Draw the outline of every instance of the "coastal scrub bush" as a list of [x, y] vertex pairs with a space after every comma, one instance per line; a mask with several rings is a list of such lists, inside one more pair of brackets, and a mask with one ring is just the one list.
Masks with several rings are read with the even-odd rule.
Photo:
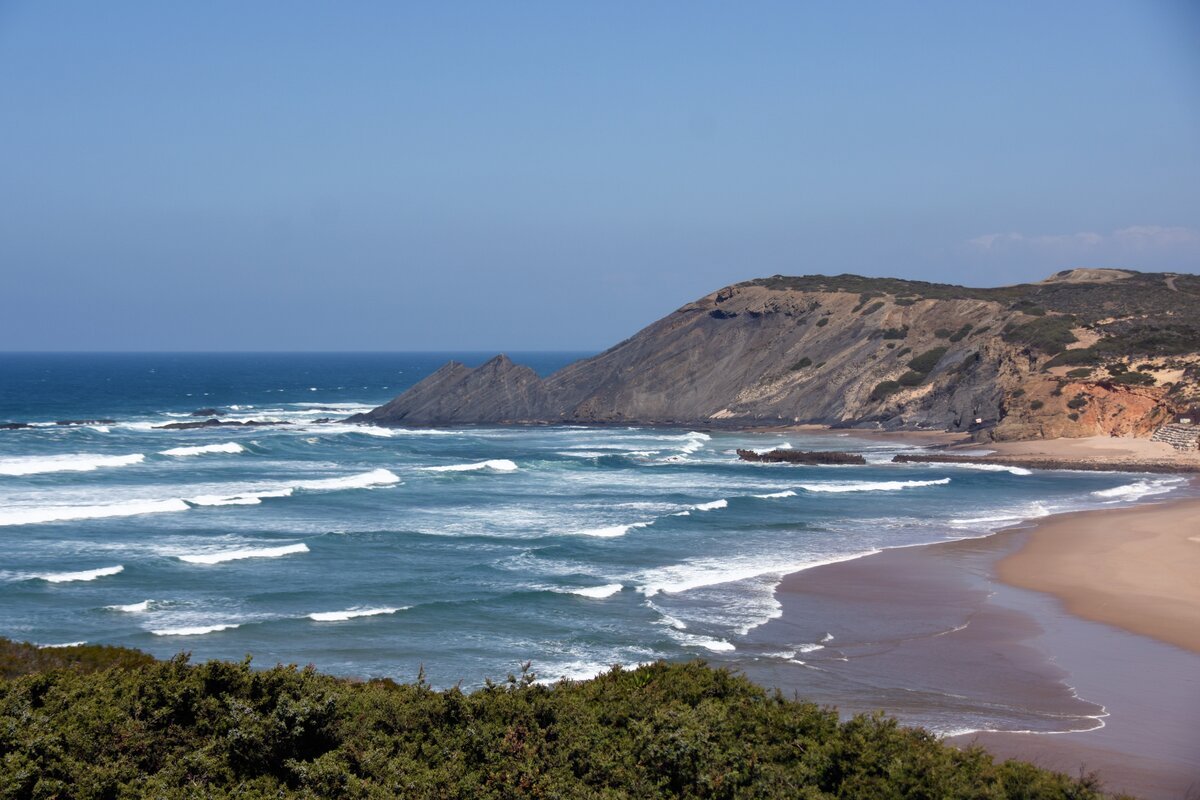
[[972, 323], [966, 323], [955, 332], [948, 337], [950, 342], [959, 342], [969, 334], [973, 328]]
[[1085, 378], [1091, 375], [1093, 371], [1093, 369], [1089, 367], [1083, 367], [1070, 370], [1066, 373], [1066, 377], [1071, 378]]
[[1037, 411], [1044, 407], [1044, 402], [1040, 400], [1032, 400], [1029, 406], [1031, 410]]
[[952, 334], [950, 330], [946, 328], [939, 328], [935, 330], [934, 335], [938, 338], [944, 339], [948, 339]]
[[829, 321], [829, 317], [821, 317], [816, 323], [816, 327], [823, 327], [827, 325]]
[[1079, 394], [1067, 402], [1067, 407], [1074, 410], [1080, 409], [1086, 406], [1088, 402], [1087, 398], [1083, 394]]
[[870, 399], [877, 402], [885, 399], [900, 390], [901, 386], [897, 381], [889, 380], [885, 380], [877, 384], [871, 392]]
[[471, 693], [387, 680], [347, 681], [290, 665], [252, 671], [249, 661], [192, 664], [182, 657], [127, 667], [130, 656], [99, 672], [64, 666], [0, 682], [0, 795], [6, 798], [259, 797], [292, 798], [651, 798], [987, 798], [993, 800], [1101, 800], [1100, 787], [1091, 776], [1078, 780], [1013, 760], [998, 764], [980, 748], [954, 749], [921, 728], [907, 728], [877, 713], [839, 722], [837, 712], [768, 691], [740, 676], [699, 662], [649, 664], [630, 671], [617, 667], [589, 681], [540, 685], [529, 671]]
[[1138, 371], [1135, 372], [1131, 371], [1114, 376], [1110, 379], [1110, 383], [1126, 385], [1137, 385], [1150, 386], [1155, 385], [1156, 381], [1153, 375]]
[[876, 312], [882, 308], [886, 303], [879, 301], [874, 303], [869, 306], [862, 312], [862, 316], [867, 316], [872, 314]]
[[937, 364], [946, 353], [949, 348], [943, 347], [939, 347], [925, 352], [910, 360], [908, 364], [909, 368], [917, 372], [924, 373], [929, 373]]
[[1049, 354], [1057, 354], [1064, 350], [1067, 345], [1079, 341], [1071, 331], [1078, 323], [1072, 315], [1042, 317], [1020, 325], [1011, 325], [1005, 330], [1003, 337], [1006, 342], [1024, 344]]
[[903, 386], [916, 386], [922, 383], [927, 374], [910, 370], [899, 377], [898, 383]]
[[920, 298], [906, 297], [899, 297], [894, 300], [895, 305], [905, 307], [914, 305], [918, 300]]
[[803, 357], [795, 362], [790, 368], [791, 371], [795, 371], [803, 369], [811, 365], [813, 361], [808, 357]]
[[897, 340], [904, 339], [908, 336], [909, 330], [909, 326], [905, 325], [899, 328], [888, 328], [883, 330], [882, 334], [882, 338], [886, 340]]

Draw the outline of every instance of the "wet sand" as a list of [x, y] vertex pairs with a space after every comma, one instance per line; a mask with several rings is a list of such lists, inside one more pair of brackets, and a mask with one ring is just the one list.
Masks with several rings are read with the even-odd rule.
[[[1028, 530], [1014, 530], [985, 538], [894, 550], [786, 576], [776, 593], [783, 615], [752, 632], [743, 668], [753, 680], [853, 713], [883, 710], [906, 722], [927, 725], [961, 746], [979, 742], [1001, 758], [1017, 757], [1072, 774], [1096, 771], [1109, 787], [1147, 798], [1181, 798], [1200, 784], [1200, 654], [1068, 613], [1055, 597], [1002, 583], [996, 576], [997, 563], [1017, 553], [1032, 536]], [[1038, 733], [961, 733], [964, 728]]]

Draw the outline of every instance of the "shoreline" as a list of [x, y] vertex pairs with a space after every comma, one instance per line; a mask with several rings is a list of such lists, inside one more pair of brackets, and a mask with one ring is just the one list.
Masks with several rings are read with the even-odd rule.
[[[980, 708], [1017, 710], [1065, 722], [1063, 730], [1028, 730], [1019, 723], [956, 733], [952, 723], [938, 726], [955, 746], [982, 746], [999, 759], [1018, 758], [1065, 772], [1096, 771], [1109, 789], [1132, 792], [1143, 798], [1179, 798], [1200, 787], [1200, 734], [1193, 727], [1200, 714], [1200, 591], [1186, 578], [1200, 574], [1182, 546], [1194, 547], [1193, 559], [1200, 559], [1200, 499], [1193, 495], [1117, 508], [1071, 512], [1033, 520], [980, 537], [891, 549], [789, 574], [776, 589], [782, 615], [755, 631], [759, 645], [817, 641], [812, 619], [837, 620], [851, 628], [828, 644], [832, 650], [844, 639], [836, 659], [818, 649], [797, 655], [793, 669], [755, 661], [744, 668], [754, 679], [854, 713], [881, 709], [906, 721], [953, 717], [956, 706], [966, 719]], [[1182, 603], [1165, 632], [1147, 612], [1171, 607], [1171, 588], [1196, 600]], [[1120, 601], [1140, 583], [1154, 586], [1157, 594], [1123, 615]], [[1125, 579], [1097, 594], [1111, 577], [1099, 567], [1107, 557]], [[855, 698], [867, 677], [892, 681]], [[1162, 564], [1175, 565], [1174, 578], [1164, 587], [1156, 572]], [[1148, 553], [1173, 543], [1170, 553], [1145, 565]], [[1082, 556], [1095, 556], [1073, 572], [1064, 569]], [[1093, 529], [1108, 533], [1097, 546]]]

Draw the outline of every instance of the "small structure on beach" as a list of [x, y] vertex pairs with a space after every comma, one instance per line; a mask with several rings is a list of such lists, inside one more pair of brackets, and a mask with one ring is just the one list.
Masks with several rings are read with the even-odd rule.
[[1200, 451], [1200, 424], [1192, 424], [1196, 417], [1187, 417], [1188, 421], [1184, 422], [1182, 417], [1177, 417], [1176, 422], [1162, 426], [1151, 436], [1151, 441], [1164, 442], [1171, 445], [1174, 449], [1184, 452], [1195, 452]]

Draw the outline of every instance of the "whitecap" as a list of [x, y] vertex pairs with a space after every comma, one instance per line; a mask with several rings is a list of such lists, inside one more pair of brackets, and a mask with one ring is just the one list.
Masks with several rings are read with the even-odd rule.
[[231, 442], [227, 443], [178, 447], [161, 451], [161, 455], [181, 457], [216, 453], [233, 454], [244, 452], [245, 448], [238, 443]]
[[316, 491], [361, 488], [369, 488], [395, 484], [400, 482], [400, 478], [389, 470], [380, 468], [371, 471], [343, 477], [300, 481], [294, 484], [295, 488]]
[[211, 553], [191, 554], [176, 556], [180, 560], [188, 563], [201, 564], [214, 564], [237, 560], [260, 558], [275, 558], [293, 554], [310, 552], [308, 546], [304, 542], [276, 547], [258, 548], [248, 548]]
[[120, 565], [115, 566], [75, 572], [42, 574], [34, 577], [47, 582], [52, 583], [91, 581], [101, 577], [114, 575], [123, 571], [124, 567]]
[[613, 538], [623, 536], [634, 529], [649, 527], [653, 522], [638, 522], [635, 523], [580, 530], [573, 533], [576, 535], [580, 535], [604, 538]]
[[984, 463], [949, 462], [921, 462], [931, 467], [942, 468], [958, 468], [982, 471], [1005, 472], [1020, 476], [1029, 476], [1033, 474], [1032, 470], [1023, 467], [1000, 464]]
[[200, 635], [227, 630], [235, 629], [239, 627], [239, 623], [222, 623], [216, 624], [151, 630], [151, 634], [158, 636], [191, 636]]
[[704, 503], [693, 506], [691, 510], [700, 511], [706, 511], [723, 509], [728, 506], [728, 501], [725, 499], [721, 499]]
[[1144, 497], [1172, 492], [1179, 484], [1184, 483], [1186, 479], [1155, 479], [1140, 480], [1133, 483], [1107, 489], [1090, 492], [1092, 496], [1104, 499], [1108, 502], [1136, 501]]
[[752, 496], [759, 499], [778, 499], [796, 496], [796, 492], [792, 490], [785, 490], [766, 494], [758, 494]]
[[722, 639], [673, 631], [671, 631], [671, 636], [684, 645], [701, 647], [714, 652], [730, 652], [736, 649], [735, 645]]
[[252, 493], [229, 495], [200, 495], [185, 499], [189, 503], [196, 506], [256, 505], [261, 503], [262, 499], [269, 498], [287, 497], [293, 495], [293, 489], [289, 488], [274, 490], [264, 490]]
[[837, 493], [875, 491], [894, 491], [909, 488], [917, 488], [948, 484], [952, 481], [949, 477], [935, 480], [921, 481], [917, 480], [899, 481], [883, 481], [879, 482], [863, 481], [834, 482], [814, 484], [801, 484], [800, 488], [808, 492], [827, 493]]
[[0, 475], [11, 476], [20, 476], [59, 472], [85, 472], [102, 468], [126, 466], [141, 463], [145, 458], [144, 454], [135, 453], [126, 455], [80, 454], [32, 456], [20, 456], [0, 459]]
[[638, 591], [649, 597], [662, 593], [679, 593], [703, 587], [746, 580], [762, 576], [781, 576], [815, 567], [853, 559], [880, 552], [877, 548], [868, 551], [836, 557], [797, 562], [781, 562], [770, 558], [716, 559], [701, 559], [649, 570], [635, 577]]
[[155, 501], [151, 500], [141, 500], [119, 503], [88, 506], [58, 506], [25, 508], [19, 507], [0, 508], [0, 526], [29, 524], [138, 515], [142, 514], [185, 511], [190, 508], [183, 500], [177, 499]]
[[308, 619], [319, 622], [338, 622], [361, 617], [394, 614], [409, 607], [393, 607], [361, 608], [357, 607], [341, 611], [325, 612], [316, 612], [307, 615]]
[[425, 471], [436, 472], [460, 472], [486, 470], [501, 472], [511, 472], [519, 469], [518, 465], [509, 459], [493, 459], [485, 461], [465, 464], [423, 467], [419, 468]]
[[153, 600], [145, 600], [138, 603], [134, 603], [125, 605], [110, 605], [105, 607], [106, 609], [126, 613], [142, 613], [148, 611]]
[[624, 586], [620, 583], [615, 583], [592, 587], [588, 587], [564, 589], [562, 591], [593, 599], [602, 599], [610, 597], [620, 592]]

